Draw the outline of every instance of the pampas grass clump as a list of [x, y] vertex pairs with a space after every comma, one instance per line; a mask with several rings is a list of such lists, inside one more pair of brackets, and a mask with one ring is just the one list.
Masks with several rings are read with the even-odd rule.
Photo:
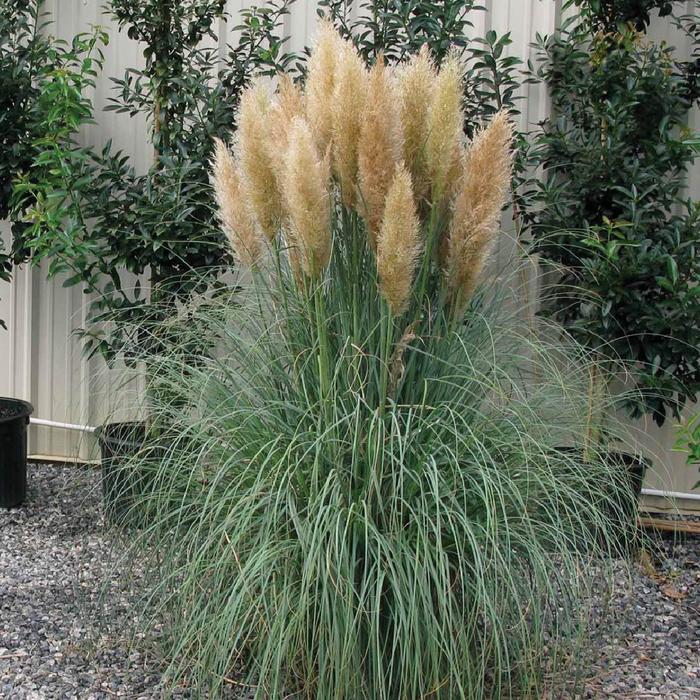
[[[265, 95], [258, 83], [242, 100], [243, 125], [233, 149], [218, 143], [212, 171], [223, 226], [245, 272], [230, 302], [195, 312], [173, 338], [207, 337], [214, 351], [195, 358], [165, 352], [153, 370], [152, 413], [155, 432], [150, 455], [139, 463], [153, 485], [142, 507], [148, 515], [137, 546], [155, 556], [158, 583], [149, 599], [150, 613], [166, 621], [172, 674], [216, 698], [228, 684], [249, 683], [257, 699], [364, 700], [543, 697], [543, 671], [557, 667], [559, 645], [576, 638], [590, 562], [616, 538], [614, 513], [622, 497], [615, 473], [602, 459], [582, 462], [576, 450], [585, 431], [587, 360], [578, 349], [536, 338], [518, 315], [508, 316], [518, 291], [484, 275], [510, 178], [512, 127], [505, 113], [498, 115], [469, 143], [463, 138], [460, 98], [462, 70], [456, 55], [439, 72], [425, 51], [397, 70], [381, 62], [367, 69], [350, 45], [322, 24], [304, 90], [283, 79], [276, 95]], [[251, 120], [257, 111], [267, 130]]]

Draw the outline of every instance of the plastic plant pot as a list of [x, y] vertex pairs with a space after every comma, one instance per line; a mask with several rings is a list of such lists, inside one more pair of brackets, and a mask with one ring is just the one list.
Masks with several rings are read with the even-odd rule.
[[[649, 461], [640, 456], [618, 451], [606, 451], [599, 454], [609, 465], [619, 469], [622, 477], [621, 486], [621, 491], [618, 495], [619, 500], [614, 505], [609, 502], [605, 502], [602, 507], [603, 514], [607, 517], [609, 522], [616, 530], [617, 538], [604, 537], [617, 553], [636, 548], [642, 543], [640, 538], [637, 520], [639, 502], [644, 479], [647, 471], [651, 466]], [[581, 465], [585, 464], [583, 449], [571, 447], [559, 447], [558, 453], [576, 461]]]
[[9, 508], [16, 507], [22, 504], [26, 498], [27, 480], [27, 427], [29, 423], [29, 417], [33, 411], [32, 405], [22, 400], [0, 397], [0, 508]]
[[638, 539], [634, 536], [638, 529], [637, 520], [639, 502], [643, 483], [646, 473], [650, 466], [648, 460], [633, 454], [611, 451], [607, 456], [610, 463], [618, 466], [625, 472], [625, 483], [626, 491], [619, 512], [610, 514], [612, 521], [617, 520], [622, 532], [626, 531], [630, 542], [634, 542]]
[[146, 435], [145, 423], [141, 422], [108, 423], [96, 430], [101, 452], [102, 490], [104, 511], [108, 522], [120, 526], [136, 525], [138, 518], [138, 500], [143, 488], [139, 475], [135, 470], [131, 461], [143, 447]]

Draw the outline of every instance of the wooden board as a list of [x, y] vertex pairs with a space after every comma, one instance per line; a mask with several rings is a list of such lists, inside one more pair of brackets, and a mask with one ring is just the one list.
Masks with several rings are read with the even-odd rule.
[[688, 520], [673, 520], [660, 518], [646, 517], [640, 517], [639, 522], [642, 527], [646, 529], [653, 529], [658, 531], [673, 532], [680, 532], [700, 535], [700, 522]]

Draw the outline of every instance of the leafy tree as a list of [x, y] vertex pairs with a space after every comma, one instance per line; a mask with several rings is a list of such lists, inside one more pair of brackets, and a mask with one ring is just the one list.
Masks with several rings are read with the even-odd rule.
[[[672, 451], [686, 454], [686, 464], [689, 466], [693, 465], [700, 468], [700, 414], [696, 413], [688, 418], [685, 422], [676, 426], [676, 440]], [[693, 489], [700, 489], [700, 481], [694, 484]]]
[[[625, 401], [633, 417], [648, 413], [661, 425], [668, 411], [675, 415], [700, 389], [700, 291], [696, 285], [700, 270], [700, 203], [685, 199], [682, 191], [687, 170], [695, 157], [686, 124], [694, 93], [672, 47], [651, 42], [638, 28], [647, 24], [649, 2], [640, 14], [629, 16], [633, 3], [589, 2], [584, 12], [564, 23], [559, 33], [539, 40], [540, 60], [537, 75], [549, 85], [554, 111], [535, 136], [534, 162], [543, 168], [542, 180], [534, 183], [534, 197], [542, 210], [528, 216], [535, 250], [562, 272], [558, 284], [549, 289], [543, 307], [579, 339], [602, 352], [615, 367], [624, 366], [633, 373], [638, 390]], [[612, 15], [620, 19], [613, 32], [600, 32]]]
[[695, 10], [681, 15], [674, 19], [678, 29], [684, 33], [688, 38], [692, 47], [691, 55], [684, 60], [677, 61], [676, 65], [686, 84], [686, 96], [689, 102], [697, 102], [700, 98], [700, 0], [695, 0], [694, 6]]
[[[32, 109], [39, 93], [36, 77], [39, 67], [47, 62], [50, 43], [39, 34], [40, 3], [29, 0], [0, 0], [0, 220], [9, 218], [13, 179], [16, 173], [27, 169], [31, 160], [31, 144], [36, 135], [36, 125], [31, 121]], [[4, 251], [0, 240], [0, 280], [9, 281], [13, 257], [10, 251]], [[5, 326], [1, 319], [0, 325]]]
[[580, 10], [586, 20], [595, 31], [616, 32], [621, 27], [632, 25], [637, 31], [644, 31], [651, 21], [651, 13], [656, 10], [662, 18], [669, 15], [673, 12], [673, 0], [574, 0], [575, 4]]
[[[224, 0], [193, 0], [174, 4], [168, 0], [113, 0], [110, 6], [115, 19], [131, 38], [141, 43], [146, 63], [144, 70], [129, 69], [122, 78], [115, 80], [115, 94], [109, 108], [131, 116], [144, 115], [148, 121], [153, 163], [146, 174], [137, 173], [129, 157], [106, 144], [102, 150], [82, 147], [76, 139], [81, 124], [92, 119], [92, 106], [82, 98], [78, 114], [69, 113], [73, 106], [60, 99], [57, 107], [69, 110], [57, 120], [45, 112], [43, 125], [50, 133], [55, 147], [48, 151], [42, 141], [36, 141], [33, 168], [21, 179], [15, 206], [30, 209], [23, 239], [35, 262], [48, 257], [51, 273], [68, 272], [67, 284], [82, 284], [93, 296], [90, 327], [86, 329], [88, 352], [100, 352], [110, 361], [121, 353], [128, 359], [152, 351], [160, 324], [199, 293], [216, 288], [221, 270], [231, 262], [226, 259], [221, 233], [214, 216], [208, 180], [208, 162], [214, 137], [227, 137], [235, 125], [234, 115], [240, 93], [255, 73], [274, 73], [286, 67], [294, 58], [282, 50], [284, 42], [279, 33], [291, 0], [280, 0], [244, 11], [238, 29], [241, 37], [220, 67], [219, 50], [205, 47], [205, 39], [217, 39], [215, 27], [224, 14]], [[123, 273], [150, 274], [150, 299], [137, 284], [125, 283]], [[68, 81], [80, 82], [82, 66], [72, 65]], [[57, 130], [58, 121], [69, 128]], [[52, 191], [50, 199], [39, 195]]]
[[[9, 281], [13, 265], [26, 262], [31, 254], [26, 245], [25, 232], [30, 227], [29, 212], [38, 206], [37, 196], [46, 196], [46, 190], [27, 191], [18, 196], [18, 179], [26, 176], [32, 168], [42, 169], [48, 156], [41, 149], [53, 146], [56, 134], [66, 135], [78, 129], [79, 124], [90, 120], [91, 111], [82, 94], [93, 82], [101, 60], [100, 45], [106, 42], [106, 36], [99, 28], [88, 34], [79, 34], [69, 43], [51, 37], [42, 14], [43, 0], [0, 0], [0, 219], [10, 220], [13, 237], [10, 250], [3, 252], [0, 245], [0, 279]], [[66, 174], [68, 161], [59, 161], [54, 164]]]
[[29, 146], [32, 136], [29, 120], [30, 105], [37, 97], [37, 88], [33, 81], [37, 54], [46, 46], [37, 33], [39, 6], [26, 0], [0, 0], [0, 219], [6, 219], [9, 214], [9, 205], [12, 189], [12, 181], [15, 173], [26, 168], [29, 161]]

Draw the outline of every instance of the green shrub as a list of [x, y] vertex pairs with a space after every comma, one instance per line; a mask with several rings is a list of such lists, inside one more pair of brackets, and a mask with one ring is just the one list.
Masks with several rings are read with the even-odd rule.
[[[39, 33], [41, 3], [30, 0], [0, 0], [0, 220], [11, 219], [13, 230], [17, 230], [17, 216], [11, 216], [12, 183], [17, 173], [28, 170], [32, 157], [32, 142], [38, 135], [34, 109], [40, 91], [36, 77], [47, 65], [56, 60], [55, 50], [58, 46]], [[10, 281], [13, 262], [22, 262], [22, 250], [5, 250], [0, 239], [0, 281]], [[5, 327], [4, 323], [0, 318], [0, 326]]]
[[[676, 441], [674, 445], [674, 451], [686, 454], [686, 461], [688, 465], [696, 465], [700, 466], [700, 414], [693, 414], [682, 424], [676, 426]], [[695, 489], [700, 488], [700, 480], [692, 487]]]
[[[101, 47], [107, 42], [107, 35], [97, 27], [90, 33], [77, 34], [70, 42], [57, 40], [48, 33], [49, 24], [42, 21], [43, 0], [1, 0], [0, 5], [0, 218], [9, 220], [12, 238], [9, 250], [3, 253], [0, 241], [0, 279], [10, 281], [12, 266], [29, 261], [33, 255], [28, 246], [27, 233], [35, 223], [36, 212], [46, 206], [46, 217], [55, 225], [65, 223], [66, 229], [60, 233], [60, 242], [69, 242], [75, 229], [72, 213], [70, 189], [78, 192], [84, 186], [85, 162], [90, 150], [78, 147], [69, 139], [84, 124], [91, 123], [92, 105], [84, 94], [92, 87], [102, 61]], [[41, 182], [35, 187], [28, 186], [30, 175]]]
[[[627, 534], [609, 513], [635, 511], [623, 498], [622, 475], [598, 454], [586, 461], [557, 449], [563, 444], [580, 446], [586, 418], [586, 358], [522, 333], [522, 319], [504, 317], [503, 306], [517, 300], [495, 293], [492, 303], [467, 315], [466, 326], [442, 342], [414, 348], [405, 360], [427, 364], [421, 376], [380, 414], [375, 407], [382, 360], [372, 336], [353, 349], [330, 307], [327, 334], [334, 347], [330, 359], [333, 385], [320, 397], [315, 315], [291, 289], [286, 299], [264, 296], [215, 320], [198, 317], [197, 329], [220, 342], [222, 353], [217, 363], [202, 357], [194, 371], [182, 360], [162, 360], [153, 393], [170, 399], [155, 406], [154, 421], [167, 427], [134, 467], [150, 481], [151, 495], [136, 505], [149, 523], [130, 558], [141, 563], [154, 550], [154, 585], [142, 613], [148, 627], [166, 620], [163, 652], [173, 681], [185, 680], [196, 695], [208, 688], [215, 698], [230, 677], [258, 689], [255, 698], [281, 698], [296, 691], [305, 697], [397, 698], [402, 697], [469, 698], [510, 697], [544, 690], [544, 671], [562, 672], [567, 646], [578, 643], [586, 621], [586, 594], [600, 554], [618, 547]], [[260, 320], [258, 302], [281, 315], [275, 324]], [[547, 377], [526, 388], [522, 374], [530, 371]], [[363, 294], [363, 311], [380, 312]], [[579, 366], [563, 370], [555, 357]], [[362, 280], [367, 286], [376, 282], [372, 274]]]
[[[614, 369], [631, 373], [637, 390], [627, 394], [626, 403], [633, 417], [648, 414], [661, 425], [668, 412], [676, 416], [686, 401], [695, 397], [700, 387], [700, 295], [696, 284], [700, 270], [696, 252], [700, 237], [700, 205], [682, 195], [686, 174], [695, 157], [687, 126], [688, 112], [697, 96], [695, 80], [686, 68], [678, 69], [673, 47], [653, 42], [627, 24], [609, 33], [597, 32], [600, 15], [591, 10], [568, 20], [557, 34], [541, 39], [538, 76], [547, 83], [552, 99], [552, 115], [536, 134], [532, 153], [544, 176], [533, 184], [535, 204], [529, 219], [536, 250], [559, 273], [559, 281], [546, 290], [544, 308], [582, 342], [602, 353]], [[590, 3], [591, 8], [601, 6], [620, 8], [620, 3]]]
[[[86, 350], [103, 354], [109, 361], [120, 355], [129, 361], [157, 351], [158, 335], [154, 330], [182, 304], [188, 304], [204, 292], [216, 290], [218, 278], [231, 261], [222, 252], [222, 234], [216, 225], [206, 171], [213, 137], [227, 137], [235, 128], [234, 113], [241, 91], [255, 73], [271, 74], [286, 67], [293, 57], [283, 51], [284, 40], [278, 35], [291, 0], [250, 7], [241, 13], [240, 37], [221, 62], [218, 49], [206, 48], [206, 40], [218, 39], [215, 30], [225, 13], [222, 0], [177, 3], [161, 0], [113, 0], [108, 7], [120, 27], [144, 49], [145, 69], [128, 69], [124, 77], [114, 80], [114, 95], [108, 109], [147, 119], [153, 162], [145, 174], [136, 171], [131, 158], [113, 148], [110, 140], [102, 147], [85, 147], [79, 140], [79, 126], [93, 119], [93, 107], [85, 95], [55, 95], [56, 81], [78, 84], [84, 77], [85, 68], [77, 61], [66, 66], [67, 73], [55, 73], [45, 89], [44, 104], [57, 97], [53, 107], [36, 115], [42, 137], [35, 141], [31, 165], [24, 172], [15, 207], [23, 213], [27, 226], [21, 242], [35, 263], [50, 260], [50, 274], [67, 273], [67, 285], [82, 284], [91, 297]], [[149, 296], [129, 275], [148, 275]], [[47, 137], [53, 142], [50, 151], [45, 150]], [[77, 102], [82, 106], [76, 115], [73, 110]]]
[[[168, 621], [165, 637], [173, 678], [186, 678], [195, 694], [219, 695], [239, 668], [258, 698], [300, 697], [369, 699], [541, 696], [545, 666], [557, 669], [561, 644], [579, 631], [591, 559], [619, 543], [626, 530], [613, 514], [630, 507], [619, 473], [600, 457], [584, 462], [580, 450], [588, 406], [586, 387], [589, 366], [581, 350], [548, 343], [507, 310], [514, 300], [497, 281], [478, 288], [496, 232], [510, 177], [512, 124], [500, 112], [468, 147], [463, 141], [462, 72], [454, 55], [437, 72], [424, 52], [397, 72], [377, 62], [369, 74], [354, 51], [325, 25], [310, 62], [305, 97], [287, 80], [274, 101], [259, 84], [243, 94], [235, 156], [219, 143], [212, 171], [222, 222], [238, 261], [251, 267], [228, 303], [195, 312], [185, 325], [172, 319], [177, 345], [154, 359], [150, 406], [156, 431], [134, 466], [151, 486], [139, 505], [145, 525], [130, 559], [153, 555], [155, 589], [147, 593], [146, 618]], [[194, 358], [179, 352], [192, 338], [206, 337], [218, 352]]]
[[576, 6], [580, 8], [580, 12], [591, 24], [595, 31], [617, 32], [619, 28], [630, 24], [640, 31], [644, 31], [651, 21], [651, 13], [656, 10], [662, 18], [672, 14], [674, 0], [574, 0]]

